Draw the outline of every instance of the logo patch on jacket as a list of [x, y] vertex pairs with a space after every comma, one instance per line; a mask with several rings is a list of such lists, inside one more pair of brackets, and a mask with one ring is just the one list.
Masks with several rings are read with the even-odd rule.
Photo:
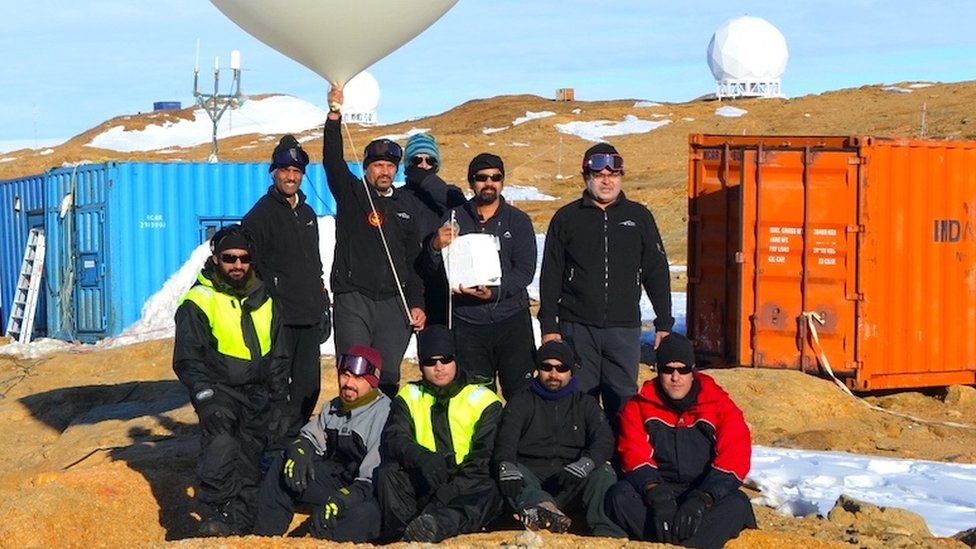
[[367, 214], [367, 221], [371, 226], [376, 227], [380, 227], [383, 223], [383, 215], [378, 211], [372, 211]]
[[503, 237], [507, 239], [511, 239], [512, 238], [512, 234], [508, 231], [506, 231], [503, 233]]
[[629, 227], [636, 227], [636, 222], [632, 220], [625, 220], [620, 222], [619, 221], [619, 225]]
[[411, 218], [410, 214], [406, 212], [397, 212], [397, 216], [401, 218], [406, 220], [410, 220]]

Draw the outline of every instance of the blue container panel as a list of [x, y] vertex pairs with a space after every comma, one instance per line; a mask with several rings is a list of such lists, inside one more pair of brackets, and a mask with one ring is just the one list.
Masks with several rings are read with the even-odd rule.
[[[0, 332], [5, 331], [17, 281], [22, 262], [28, 234], [31, 223], [43, 225], [43, 217], [37, 215], [31, 216], [31, 212], [43, 212], [44, 204], [44, 175], [33, 176], [0, 182], [0, 317], [2, 321]], [[35, 326], [43, 328], [45, 324], [42, 303], [39, 308], [35, 318]], [[19, 200], [19, 211], [15, 211], [15, 204]]]

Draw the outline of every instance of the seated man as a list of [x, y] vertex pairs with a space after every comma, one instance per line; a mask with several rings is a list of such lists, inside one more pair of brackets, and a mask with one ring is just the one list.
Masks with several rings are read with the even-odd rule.
[[657, 377], [644, 383], [640, 392], [629, 400], [621, 415], [617, 446], [625, 479], [612, 487], [607, 496], [608, 514], [635, 540], [664, 542], [694, 547], [720, 547], [746, 527], [755, 528], [756, 522], [749, 499], [739, 488], [750, 468], [751, 452], [750, 433], [741, 411], [711, 377], [696, 371], [692, 343], [680, 334], [672, 333], [663, 339], [657, 350]]
[[477, 531], [496, 516], [501, 506], [501, 499], [489, 469], [497, 427], [501, 414], [501, 402], [496, 394], [480, 385], [470, 384], [454, 360], [455, 351], [452, 333], [445, 326], [433, 325], [418, 334], [418, 355], [421, 365], [422, 381], [406, 384], [394, 399], [381, 446], [383, 462], [376, 474], [377, 494], [383, 514], [383, 539], [389, 541], [401, 538], [407, 541], [438, 542], [455, 535]]
[[258, 514], [254, 530], [257, 535], [273, 536], [284, 534], [291, 522], [296, 502], [315, 505], [312, 528], [313, 536], [338, 542], [368, 542], [379, 535], [380, 513], [373, 492], [372, 478], [379, 461], [380, 438], [390, 410], [390, 400], [378, 389], [382, 360], [380, 353], [372, 348], [355, 344], [337, 359], [339, 395], [326, 405], [318, 416], [303, 427], [299, 437], [286, 447], [285, 457], [278, 457], [263, 481], [258, 497]]
[[501, 492], [528, 529], [548, 529], [553, 532], [566, 532], [572, 521], [564, 512], [581, 508], [585, 513], [588, 533], [603, 537], [625, 537], [624, 532], [606, 516], [604, 503], [606, 493], [616, 480], [614, 471], [606, 462], [612, 457], [614, 441], [612, 432], [595, 397], [579, 391], [573, 370], [578, 367], [572, 347], [566, 341], [554, 340], [540, 346], [537, 355], [537, 375], [531, 382], [529, 389], [517, 393], [505, 406], [496, 442], [494, 459], [497, 465]]

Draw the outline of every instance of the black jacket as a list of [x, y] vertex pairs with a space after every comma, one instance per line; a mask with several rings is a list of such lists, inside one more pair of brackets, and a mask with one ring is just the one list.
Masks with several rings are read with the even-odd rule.
[[[459, 495], [494, 482], [489, 469], [502, 409], [500, 402], [494, 402], [483, 411], [475, 429], [470, 450], [461, 464], [455, 465], [453, 443], [448, 447], [437, 447], [436, 457], [449, 463], [449, 484]], [[397, 396], [391, 405], [389, 417], [383, 432], [380, 448], [382, 461], [395, 461], [407, 470], [416, 470], [424, 464], [432, 452], [417, 442], [411, 414], [402, 397]], [[436, 441], [452, 441], [447, 419], [447, 407], [451, 398], [468, 383], [463, 371], [458, 371], [457, 377], [451, 385], [437, 393], [437, 402], [431, 410], [432, 427]], [[411, 383], [420, 385], [423, 390], [432, 392], [431, 388], [423, 381]]]
[[[411, 166], [405, 169], [405, 185], [400, 188], [402, 199], [408, 201], [418, 228], [421, 242], [426, 245], [434, 233], [441, 225], [441, 219], [449, 209], [463, 204], [467, 201], [462, 190], [444, 181], [435, 173]], [[415, 262], [414, 267], [424, 281], [424, 306], [427, 318], [427, 325], [439, 324], [446, 325], [448, 303], [446, 277], [442, 266], [433, 264], [426, 259], [426, 254], [420, 253]]]
[[531, 387], [516, 394], [505, 406], [495, 445], [494, 460], [496, 464], [505, 461], [524, 465], [543, 480], [558, 472], [566, 465], [584, 457], [589, 457], [598, 466], [609, 460], [614, 452], [614, 437], [604, 414], [594, 396], [578, 391], [574, 391], [556, 400], [547, 400], [535, 393]]
[[[499, 255], [503, 280], [499, 287], [492, 287], [492, 300], [485, 301], [472, 296], [455, 294], [454, 299], [454, 318], [476, 325], [485, 325], [504, 320], [528, 308], [528, 296], [526, 288], [532, 281], [535, 273], [537, 257], [537, 247], [533, 226], [529, 216], [517, 208], [510, 205], [500, 196], [498, 209], [493, 217], [481, 223], [473, 198], [460, 207], [453, 208], [461, 235], [473, 233], [487, 233], [498, 237], [501, 244]], [[428, 243], [426, 257], [433, 266], [441, 266], [443, 256]], [[450, 219], [449, 213], [443, 218], [444, 223]]]
[[[193, 301], [186, 300], [178, 308], [175, 314], [175, 338], [173, 356], [173, 368], [179, 379], [189, 390], [191, 395], [207, 388], [240, 394], [235, 388], [251, 385], [261, 385], [267, 387], [273, 400], [282, 400], [288, 395], [289, 355], [283, 338], [279, 337], [281, 324], [280, 308], [275, 301], [271, 329], [272, 348], [268, 354], [262, 357], [254, 324], [246, 317], [242, 317], [242, 325], [246, 343], [252, 357], [249, 361], [224, 355], [217, 351], [218, 345], [207, 316]], [[258, 309], [269, 299], [265, 284], [255, 276], [244, 290], [237, 292], [231, 289], [214, 273], [212, 260], [208, 258], [206, 266], [199, 275], [197, 285], [203, 284], [211, 287], [218, 292], [235, 296], [243, 314]]]
[[243, 225], [252, 235], [256, 248], [256, 270], [269, 287], [273, 296], [282, 307], [285, 325], [314, 325], [320, 322], [324, 310], [329, 304], [329, 297], [322, 281], [322, 266], [319, 249], [319, 234], [316, 214], [306, 203], [306, 196], [299, 190], [297, 194], [298, 202], [294, 209], [272, 184], [265, 195], [260, 198], [242, 220]]
[[588, 193], [584, 191], [583, 197], [559, 209], [551, 220], [547, 234], [540, 278], [540, 307], [538, 316], [543, 334], [559, 332], [557, 321], [570, 321], [597, 327], [639, 327], [641, 322], [639, 305], [642, 287], [647, 292], [657, 316], [654, 322], [657, 331], [670, 331], [674, 323], [671, 306], [669, 265], [659, 231], [651, 213], [645, 206], [627, 199], [622, 192], [616, 201], [603, 210], [597, 207]]
[[[388, 299], [399, 295], [378, 228], [370, 224], [372, 213], [363, 182], [352, 173], [343, 158], [343, 145], [340, 120], [326, 119], [324, 132], [323, 163], [329, 186], [337, 204], [335, 253], [331, 277], [333, 293], [357, 292], [374, 300]], [[413, 266], [422, 248], [412, 209], [412, 201], [403, 198], [401, 189], [395, 189], [391, 197], [381, 197], [370, 187], [369, 191], [381, 219], [381, 223], [400, 282], [410, 307], [423, 307], [423, 283]]]

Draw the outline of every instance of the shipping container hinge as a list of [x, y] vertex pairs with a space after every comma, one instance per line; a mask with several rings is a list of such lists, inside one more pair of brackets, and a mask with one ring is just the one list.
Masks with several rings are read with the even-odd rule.
[[848, 234], [857, 233], [861, 233], [865, 232], [865, 225], [861, 224], [857, 224], [851, 225], [846, 226], [846, 231]]
[[695, 152], [691, 152], [689, 156], [691, 160], [701, 160], [705, 159], [703, 153], [699, 150], [695, 150]]

